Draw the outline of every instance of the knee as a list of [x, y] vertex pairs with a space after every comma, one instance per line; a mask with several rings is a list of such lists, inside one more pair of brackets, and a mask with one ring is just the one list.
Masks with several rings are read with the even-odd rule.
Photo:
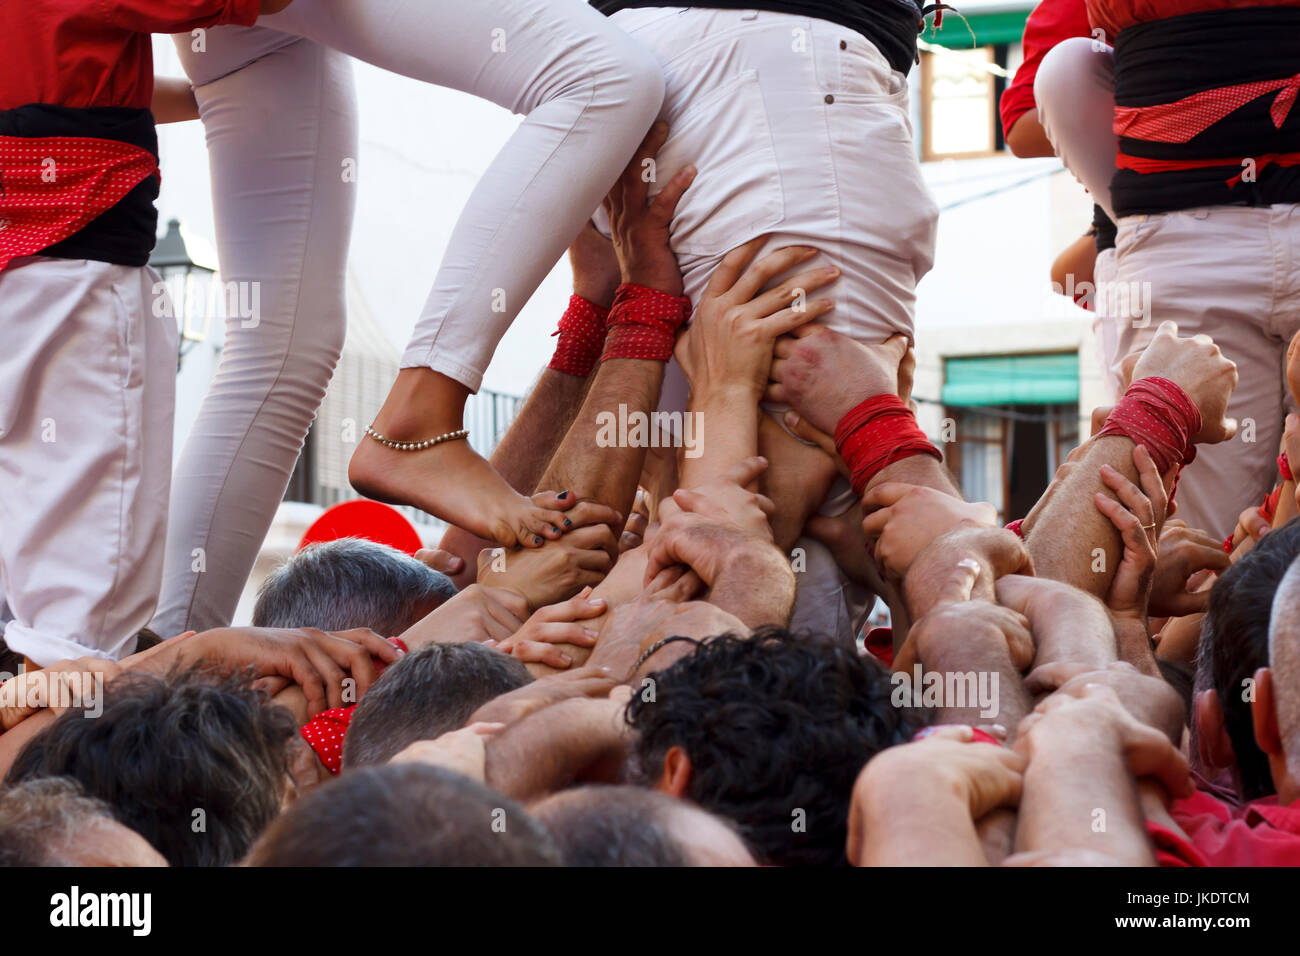
[[613, 28], [611, 34], [591, 39], [590, 47], [578, 57], [584, 65], [584, 75], [576, 85], [582, 87], [583, 94], [590, 97], [592, 106], [618, 109], [629, 121], [646, 128], [657, 118], [665, 97], [665, 81], [661, 64], [652, 52], [631, 37]]
[[1059, 43], [1045, 55], [1040, 65], [1034, 81], [1034, 95], [1041, 123], [1045, 116], [1054, 112], [1054, 106], [1067, 106], [1088, 84], [1086, 79], [1098, 65], [1099, 58], [1104, 58], [1108, 63], [1110, 56], [1109, 48], [1097, 45], [1093, 39], [1085, 37], [1073, 37]]

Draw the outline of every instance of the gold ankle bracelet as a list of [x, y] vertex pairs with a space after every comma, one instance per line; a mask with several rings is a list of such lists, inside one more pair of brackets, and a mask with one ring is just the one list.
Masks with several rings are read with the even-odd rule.
[[413, 442], [401, 442], [387, 438], [379, 433], [371, 426], [367, 426], [366, 431], [367, 435], [381, 444], [392, 449], [402, 451], [414, 451], [427, 449], [445, 442], [468, 438], [469, 430], [465, 429], [449, 432], [428, 440]]

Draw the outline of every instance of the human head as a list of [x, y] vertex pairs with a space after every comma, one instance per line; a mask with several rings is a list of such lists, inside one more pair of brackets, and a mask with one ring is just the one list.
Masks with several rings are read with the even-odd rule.
[[1271, 607], [1285, 573], [1300, 552], [1300, 520], [1294, 520], [1262, 537], [1253, 549], [1224, 572], [1212, 587], [1198, 650], [1194, 702], [1194, 752], [1208, 775], [1231, 768], [1241, 798], [1249, 800], [1275, 793], [1267, 758], [1256, 744], [1250, 704], [1256, 670], [1267, 666]]
[[142, 836], [115, 820], [112, 809], [101, 800], [88, 796], [76, 781], [70, 778], [51, 777], [32, 779], [0, 791], [0, 867], [17, 866], [59, 867], [63, 866], [102, 867], [166, 866], [167, 862]]
[[1255, 672], [1255, 694], [1252, 710], [1256, 742], [1267, 757], [1280, 805], [1289, 805], [1300, 800], [1300, 561], [1292, 563], [1278, 588], [1272, 607], [1268, 657], [1268, 665]]
[[444, 769], [411, 762], [358, 769], [310, 792], [273, 823], [248, 856], [249, 866], [558, 866], [561, 857], [550, 836], [519, 804], [475, 781]]
[[384, 763], [408, 745], [418, 740], [432, 739], [463, 726], [477, 709], [494, 698], [534, 680], [520, 660], [477, 643], [430, 644], [411, 652], [386, 669], [357, 705], [344, 741], [343, 762], [345, 768]]
[[76, 779], [87, 793], [109, 804], [116, 819], [146, 838], [173, 865], [229, 865], [241, 858], [258, 834], [279, 812], [289, 790], [289, 745], [298, 734], [292, 714], [252, 687], [250, 678], [194, 668], [160, 677], [136, 672], [120, 675], [105, 687], [102, 714], [92, 720], [77, 710], [66, 711], [26, 745], [9, 770], [5, 783], [17, 784], [40, 777], [65, 776]]
[[920, 710], [892, 706], [890, 677], [881, 666], [830, 639], [797, 636], [776, 628], [759, 630], [749, 637], [725, 635], [700, 643], [692, 653], [652, 676], [654, 694], [639, 693], [629, 703], [626, 717], [635, 732], [631, 768], [634, 780], [689, 800], [735, 823], [759, 863], [790, 865], [843, 865], [852, 785], [863, 765], [878, 751], [908, 740], [926, 719]]
[[343, 538], [305, 547], [269, 575], [261, 587], [253, 613], [253, 626], [288, 628], [311, 627], [326, 631], [340, 631], [364, 627], [386, 636], [398, 636], [457, 592], [449, 578], [396, 548], [359, 538]]
[[731, 823], [690, 803], [657, 791], [635, 786], [585, 786], [557, 793], [533, 807], [535, 816], [555, 838], [568, 866], [668, 867], [673, 866], [754, 866], [753, 857]]

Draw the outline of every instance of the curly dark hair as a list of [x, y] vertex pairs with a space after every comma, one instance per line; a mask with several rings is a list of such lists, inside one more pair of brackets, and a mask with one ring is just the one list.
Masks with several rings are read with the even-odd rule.
[[172, 865], [231, 865], [243, 856], [263, 829], [278, 815], [289, 781], [289, 744], [298, 734], [291, 711], [276, 705], [243, 674], [226, 674], [196, 666], [161, 677], [135, 672], [119, 676], [105, 687], [102, 714], [93, 718], [76, 709], [65, 712], [23, 748], [4, 779], [7, 786], [42, 777], [61, 776], [75, 779], [89, 795], [106, 802], [119, 822], [143, 835]]
[[829, 639], [793, 635], [781, 628], [757, 630], [752, 636], [723, 635], [698, 644], [692, 653], [652, 676], [654, 694], [643, 691], [630, 700], [625, 717], [636, 732], [631, 773], [644, 785], [657, 778], [669, 749], [680, 746], [690, 759], [691, 773], [685, 796], [705, 808], [735, 822], [760, 863], [792, 866], [845, 864], [848, 813], [853, 785], [864, 764], [880, 750], [908, 740], [926, 721], [925, 711], [892, 705], [890, 676], [882, 666]]

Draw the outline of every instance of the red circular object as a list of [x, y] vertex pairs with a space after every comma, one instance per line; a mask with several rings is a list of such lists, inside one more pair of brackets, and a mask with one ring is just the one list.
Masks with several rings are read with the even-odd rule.
[[300, 542], [298, 551], [311, 544], [326, 542], [348, 537], [356, 537], [387, 545], [412, 555], [424, 546], [419, 535], [407, 518], [393, 508], [380, 502], [358, 499], [337, 504], [329, 508], [308, 528]]

